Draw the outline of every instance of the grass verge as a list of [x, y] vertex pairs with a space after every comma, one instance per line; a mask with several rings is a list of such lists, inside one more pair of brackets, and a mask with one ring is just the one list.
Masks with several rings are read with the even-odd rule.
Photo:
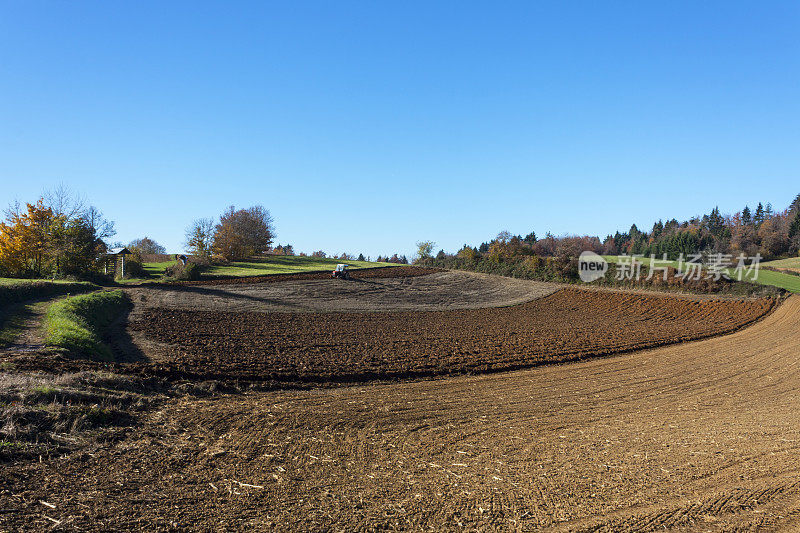
[[32, 306], [39, 305], [33, 301], [69, 294], [78, 294], [95, 290], [99, 287], [89, 282], [83, 282], [15, 279], [11, 278], [0, 278], [0, 347], [6, 346], [13, 343], [17, 337], [24, 329], [26, 321], [30, 315]]
[[45, 340], [46, 345], [61, 347], [72, 353], [85, 355], [103, 360], [111, 360], [113, 357], [110, 349], [102, 342], [101, 335], [103, 329], [111, 324], [129, 305], [129, 300], [122, 290], [101, 291], [69, 298], [55, 303], [48, 310], [44, 318]]
[[83, 282], [40, 280], [33, 280], [6, 278], [0, 278], [0, 309], [12, 304], [38, 299], [68, 294], [76, 294], [96, 290], [98, 286], [89, 282]]

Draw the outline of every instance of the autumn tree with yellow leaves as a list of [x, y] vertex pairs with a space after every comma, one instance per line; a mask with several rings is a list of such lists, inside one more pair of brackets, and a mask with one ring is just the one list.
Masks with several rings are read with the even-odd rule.
[[84, 208], [78, 201], [64, 202], [63, 191], [57, 191], [56, 197], [40, 198], [35, 204], [27, 203], [24, 209], [16, 206], [6, 211], [6, 220], [0, 224], [0, 276], [15, 277], [43, 277], [86, 274], [96, 266], [98, 258], [106, 249], [105, 239], [114, 235], [113, 223], [107, 222], [95, 207]]

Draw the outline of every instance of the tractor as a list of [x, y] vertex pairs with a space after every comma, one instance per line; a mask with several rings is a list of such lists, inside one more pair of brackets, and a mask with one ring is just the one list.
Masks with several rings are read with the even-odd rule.
[[333, 271], [331, 277], [340, 279], [349, 280], [351, 279], [349, 273], [347, 264], [337, 264], [336, 268]]

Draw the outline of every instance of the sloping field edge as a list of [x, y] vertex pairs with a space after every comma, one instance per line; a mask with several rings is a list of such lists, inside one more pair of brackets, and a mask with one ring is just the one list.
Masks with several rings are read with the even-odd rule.
[[[440, 379], [469, 375], [489, 375], [527, 370], [542, 367], [572, 364], [701, 341], [733, 334], [748, 328], [772, 315], [784, 302], [800, 296], [789, 296], [788, 298], [770, 299], [772, 303], [766, 312], [748, 321], [721, 331], [696, 337], [692, 339], [671, 341], [655, 341], [635, 347], [603, 350], [588, 355], [573, 351], [562, 354], [556, 359], [515, 364], [499, 368], [486, 368], [467, 370], [395, 371], [379, 372], [360, 372], [349, 374], [305, 376], [296, 375], [268, 376], [258, 379], [212, 372], [195, 372], [175, 369], [158, 363], [146, 362], [119, 363], [115, 362], [98, 363], [93, 361], [68, 359], [55, 354], [48, 358], [28, 357], [15, 363], [19, 369], [51, 371], [56, 367], [61, 371], [103, 370], [146, 377], [156, 377], [173, 381], [216, 381], [249, 384], [261, 390], [302, 390], [342, 386], [362, 385], [368, 383], [393, 382], [409, 380]], [[550, 298], [564, 290], [584, 291], [582, 289], [569, 287], [561, 289], [541, 298]], [[433, 311], [445, 313], [449, 311]]]
[[[306, 272], [269, 274], [260, 276], [223, 277], [193, 281], [165, 283], [163, 285], [188, 285], [192, 286], [215, 285], [250, 284], [270, 283], [288, 281], [314, 280], [331, 279], [331, 270], [315, 270]], [[391, 267], [374, 267], [350, 270], [351, 277], [355, 279], [378, 278], [415, 277], [443, 271], [442, 269], [426, 267], [406, 266], [393, 266]]]
[[[669, 341], [654, 341], [637, 347], [602, 350], [590, 355], [583, 355], [579, 352], [571, 351], [560, 355], [558, 359], [515, 364], [499, 368], [483, 368], [479, 370], [457, 371], [452, 370], [365, 372], [336, 375], [301, 376], [297, 375], [267, 376], [263, 379], [237, 379], [237, 381], [251, 383], [270, 384], [265, 390], [318, 387], [322, 385], [354, 385], [372, 382], [443, 378], [470, 375], [486, 375], [513, 372], [547, 366], [570, 364], [689, 343], [730, 335], [749, 327], [771, 315], [786, 299], [779, 301], [771, 299], [772, 303], [765, 313], [748, 321], [721, 331], [685, 340]], [[160, 376], [178, 380], [217, 380], [222, 381], [231, 379], [224, 374], [181, 371], [150, 364], [145, 366], [154, 366], [153, 371]], [[564, 290], [584, 291], [576, 288], [564, 288], [543, 297], [542, 299], [550, 298]], [[151, 369], [140, 367], [133, 372], [146, 376]], [[431, 311], [435, 313], [446, 313], [449, 311]]]

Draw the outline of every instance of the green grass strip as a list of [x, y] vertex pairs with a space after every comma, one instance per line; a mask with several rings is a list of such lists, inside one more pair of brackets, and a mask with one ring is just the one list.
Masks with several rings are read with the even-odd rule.
[[348, 264], [351, 268], [369, 268], [376, 267], [397, 266], [397, 264], [349, 260], [341, 260], [330, 258], [323, 258], [292, 256], [268, 256], [270, 257], [233, 262], [227, 265], [209, 267], [206, 271], [207, 277], [237, 277], [260, 276], [274, 274], [333, 270], [338, 263]]
[[64, 299], [50, 306], [44, 318], [45, 343], [50, 346], [62, 347], [72, 353], [84, 355], [109, 361], [113, 359], [112, 351], [101, 340], [102, 330], [110, 325], [130, 304], [124, 292], [120, 290], [113, 291], [101, 291]]
[[[752, 274], [743, 274], [743, 281], [761, 285], [772, 286], [795, 293], [800, 293], [800, 276], [795, 276], [788, 274], [763, 269], [759, 269], [756, 279], [753, 279]], [[760, 266], [779, 266], [779, 264], [793, 264], [794, 258], [783, 263], [780, 261], [774, 261], [760, 264]], [[676, 261], [664, 262], [657, 258], [658, 266], [670, 266], [677, 269], [680, 264]], [[619, 261], [619, 256], [612, 256], [604, 255], [603, 258], [610, 263], [615, 263]], [[734, 269], [730, 268], [725, 270], [731, 279], [737, 280], [737, 275]], [[638, 260], [646, 265], [649, 264], [650, 257], [638, 258]], [[646, 267], [643, 267], [642, 272], [646, 272]]]
[[31, 300], [67, 294], [77, 294], [96, 290], [98, 286], [89, 282], [82, 282], [39, 280], [33, 280], [6, 278], [0, 278], [0, 309], [6, 306]]

